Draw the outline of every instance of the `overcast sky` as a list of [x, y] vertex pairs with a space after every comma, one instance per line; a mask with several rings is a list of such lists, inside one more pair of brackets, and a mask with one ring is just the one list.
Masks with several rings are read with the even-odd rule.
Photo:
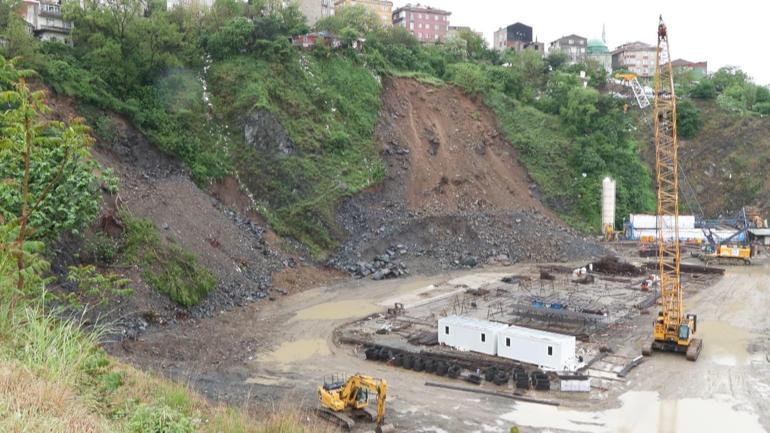
[[[732, 0], [716, 2], [688, 0], [652, 0], [628, 2], [603, 0], [562, 1], [484, 0], [420, 0], [419, 3], [451, 11], [450, 25], [466, 25], [482, 32], [490, 45], [494, 30], [518, 21], [533, 27], [534, 36], [546, 44], [562, 36], [574, 33], [589, 39], [601, 39], [602, 25], [606, 26], [607, 45], [611, 50], [622, 43], [640, 40], [655, 45], [658, 15], [662, 13], [668, 27], [672, 57], [695, 61], [707, 60], [710, 73], [725, 65], [735, 65], [744, 70], [760, 84], [770, 84], [770, 57], [766, 45], [770, 40], [770, 9], [765, 0]], [[418, 1], [393, 0], [395, 7]]]

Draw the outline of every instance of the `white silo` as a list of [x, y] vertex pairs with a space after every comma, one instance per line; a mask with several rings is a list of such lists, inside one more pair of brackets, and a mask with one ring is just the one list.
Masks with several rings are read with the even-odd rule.
[[615, 211], [616, 189], [616, 182], [609, 177], [605, 177], [602, 182], [601, 211], [601, 221], [602, 233], [605, 235], [610, 234], [614, 231]]

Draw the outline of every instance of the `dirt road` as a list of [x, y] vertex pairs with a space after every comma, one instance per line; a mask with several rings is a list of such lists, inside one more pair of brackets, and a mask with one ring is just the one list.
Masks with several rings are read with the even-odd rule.
[[[767, 360], [770, 318], [764, 312], [770, 301], [770, 267], [765, 263], [748, 267], [732, 268], [715, 285], [687, 295], [688, 310], [699, 314], [699, 331], [706, 345], [697, 364], [676, 355], [655, 354], [623, 380], [615, 381], [608, 391], [595, 390], [589, 395], [569, 395], [555, 392], [536, 394], [540, 398], [558, 399], [563, 406], [556, 408], [423, 386], [425, 381], [451, 380], [366, 361], [352, 347], [335, 345], [331, 338], [335, 327], [384, 309], [395, 300], [448, 296], [435, 284], [464, 276], [463, 282], [472, 284], [523, 271], [530, 265], [461, 272], [434, 277], [416, 277], [404, 280], [350, 282], [287, 296], [270, 303], [254, 304], [187, 327], [156, 332], [114, 350], [121, 356], [143, 366], [157, 368], [170, 375], [183, 378], [212, 397], [236, 403], [269, 403], [287, 399], [315, 406], [315, 387], [326, 374], [362, 372], [388, 380], [390, 388], [388, 419], [404, 431], [445, 432], [507, 432], [513, 424], [526, 431], [649, 432], [726, 431], [759, 432], [770, 430], [770, 364]], [[649, 332], [651, 315], [642, 315], [618, 330], [616, 351], [634, 356]]]

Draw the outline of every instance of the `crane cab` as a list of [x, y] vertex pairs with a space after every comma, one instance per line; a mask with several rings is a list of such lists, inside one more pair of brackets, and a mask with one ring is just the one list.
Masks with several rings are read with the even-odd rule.
[[698, 357], [702, 348], [702, 339], [696, 338], [697, 324], [697, 315], [693, 314], [687, 314], [684, 321], [680, 323], [673, 323], [666, 326], [663, 312], [661, 311], [653, 324], [654, 328], [653, 334], [654, 340], [648, 345], [644, 347], [642, 351], [644, 356], [649, 356], [653, 351], [685, 353], [688, 360], [695, 361]]

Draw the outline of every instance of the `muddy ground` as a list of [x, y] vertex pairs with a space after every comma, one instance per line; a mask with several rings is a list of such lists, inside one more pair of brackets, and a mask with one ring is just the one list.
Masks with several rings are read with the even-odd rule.
[[[528, 265], [449, 272], [438, 276], [381, 281], [353, 280], [289, 295], [270, 302], [251, 304], [213, 317], [150, 332], [137, 340], [112, 345], [109, 351], [135, 364], [182, 380], [211, 397], [238, 404], [272, 405], [285, 400], [311, 407], [315, 406], [315, 388], [326, 374], [362, 372], [388, 380], [390, 387], [388, 419], [402, 431], [447, 432], [507, 432], [512, 425], [519, 425], [522, 431], [652, 432], [727, 431], [758, 432], [770, 430], [770, 364], [767, 359], [770, 321], [764, 310], [770, 299], [770, 267], [766, 258], [753, 266], [728, 268], [727, 274], [711, 286], [686, 293], [687, 310], [698, 313], [700, 337], [704, 339], [704, 350], [696, 364], [685, 360], [683, 356], [656, 353], [623, 379], [613, 380], [607, 390], [596, 389], [587, 395], [529, 391], [535, 397], [560, 401], [558, 408], [423, 386], [425, 381], [460, 383], [425, 373], [419, 373], [364, 360], [359, 348], [335, 344], [332, 333], [341, 325], [385, 309], [395, 298], [415, 296], [432, 284], [465, 275], [522, 272]], [[640, 313], [622, 326], [615, 327], [609, 339], [617, 354], [635, 356], [649, 335], [652, 316]]]

